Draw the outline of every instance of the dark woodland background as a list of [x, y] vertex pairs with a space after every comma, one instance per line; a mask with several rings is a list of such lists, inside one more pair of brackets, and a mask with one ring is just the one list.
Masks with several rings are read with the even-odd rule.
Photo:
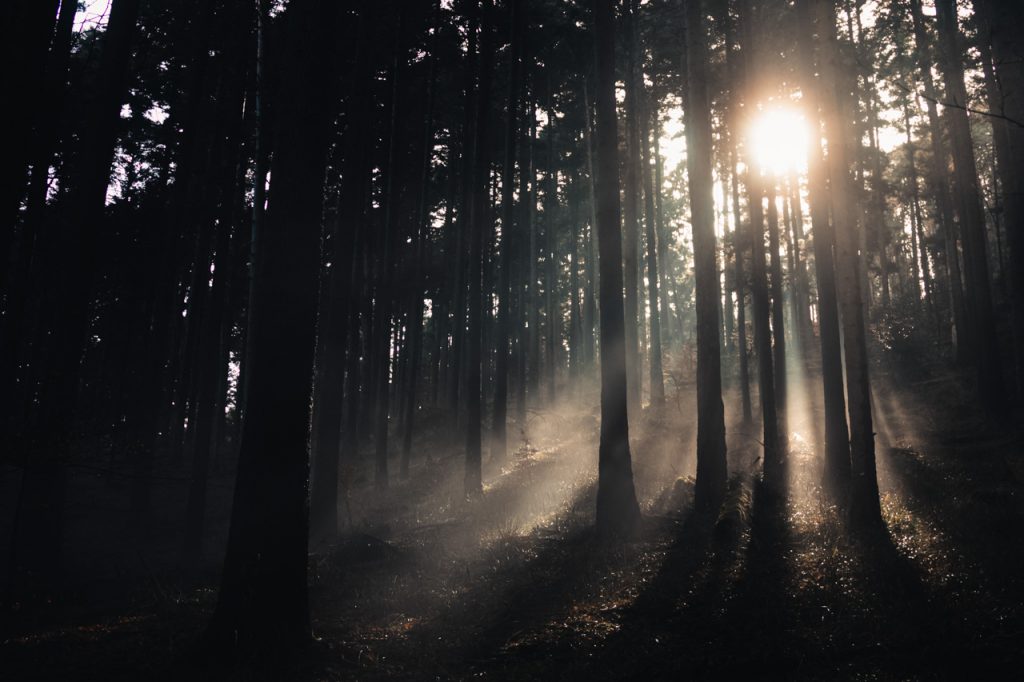
[[9, 123], [0, 166], [0, 672], [5, 679], [448, 679], [452, 678], [1007, 679], [1024, 665], [1024, 534], [1024, 3], [1004, 0], [316, 0], [15, 0], [5, 4], [0, 78]]

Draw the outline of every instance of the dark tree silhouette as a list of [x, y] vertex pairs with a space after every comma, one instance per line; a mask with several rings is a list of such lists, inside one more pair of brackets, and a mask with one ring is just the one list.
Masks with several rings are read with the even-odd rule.
[[254, 341], [250, 351], [247, 414], [241, 433], [238, 473], [222, 582], [217, 607], [210, 625], [211, 637], [227, 646], [284, 648], [307, 641], [311, 635], [307, 589], [309, 429], [323, 194], [323, 179], [334, 81], [332, 40], [340, 6], [326, 0], [291, 0], [285, 17], [284, 64], [290, 78], [283, 80], [273, 164], [271, 195], [256, 274], [262, 285], [254, 297], [249, 323]]
[[698, 425], [696, 506], [711, 509], [716, 508], [724, 496], [727, 474], [724, 413], [722, 398], [719, 335], [719, 287], [714, 226], [714, 204], [712, 190], [711, 127], [706, 68], [707, 52], [701, 0], [686, 0], [687, 97], [688, 109], [686, 122], [689, 178], [694, 245], [697, 306], [697, 332], [698, 354], [697, 361]]
[[614, 71], [615, 61], [615, 20], [613, 0], [594, 0], [592, 7], [596, 84], [595, 91], [596, 209], [600, 278], [601, 411], [597, 511], [597, 527], [600, 532], [614, 534], [631, 531], [639, 519], [639, 510], [634, 489], [627, 412], [627, 379], [623, 305], [622, 254], [618, 183], [618, 161]]

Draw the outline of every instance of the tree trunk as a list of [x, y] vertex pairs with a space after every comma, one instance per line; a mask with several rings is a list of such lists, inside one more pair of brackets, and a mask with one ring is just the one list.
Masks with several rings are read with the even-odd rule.
[[[751, 221], [749, 233], [752, 252], [752, 298], [753, 304], [755, 347], [758, 358], [759, 380], [759, 393], [762, 412], [764, 443], [764, 480], [769, 489], [776, 491], [784, 490], [784, 451], [780, 448], [779, 427], [775, 388], [775, 369], [773, 365], [770, 322], [770, 306], [764, 238], [763, 192], [759, 178], [751, 167], [753, 162], [748, 158], [747, 163], [746, 183]], [[747, 0], [740, 15], [744, 49], [747, 54], [745, 64], [748, 74], [757, 73], [754, 67], [756, 47], [753, 40], [753, 2]]]
[[289, 78], [283, 80], [277, 152], [272, 167], [272, 196], [262, 239], [266, 250], [256, 270], [260, 283], [250, 315], [251, 333], [256, 338], [247, 371], [251, 372], [247, 413], [242, 433], [237, 480], [220, 597], [209, 629], [214, 642], [229, 648], [280, 650], [308, 642], [311, 636], [307, 587], [309, 426], [321, 230], [321, 216], [334, 62], [330, 51], [335, 32], [338, 4], [324, 0], [291, 0], [286, 11], [284, 58]]
[[697, 326], [697, 397], [698, 405], [697, 470], [695, 496], [695, 507], [712, 511], [719, 507], [725, 495], [727, 474], [724, 410], [722, 399], [719, 334], [719, 281], [716, 259], [711, 141], [712, 137], [710, 100], [708, 95], [707, 40], [703, 19], [702, 0], [686, 0], [687, 101], [689, 106], [686, 119], [687, 165], [690, 186], [691, 222], [693, 228]]
[[958, 363], [965, 363], [968, 357], [969, 339], [961, 274], [957, 249], [956, 228], [954, 223], [952, 202], [949, 189], [947, 164], [948, 154], [942, 140], [942, 132], [937, 106], [938, 96], [932, 77], [931, 47], [921, 8], [921, 0], [909, 0], [914, 32], [919, 77], [923, 85], [931, 140], [932, 162], [930, 182], [933, 190], [938, 211], [939, 227], [944, 238], [946, 267], [950, 293], [954, 349]]
[[739, 110], [742, 100], [736, 91], [741, 87], [740, 71], [743, 63], [736, 53], [735, 25], [728, 11], [724, 11], [721, 18], [724, 28], [727, 72], [732, 92], [728, 107], [728, 124], [733, 140], [729, 150], [730, 154], [732, 206], [735, 227], [732, 236], [734, 262], [734, 276], [737, 299], [737, 317], [739, 366], [742, 418], [745, 426], [752, 422], [752, 405], [750, 391], [748, 340], [746, 318], [746, 297], [747, 281], [744, 268], [744, 261], [749, 235], [744, 234], [740, 205], [738, 159], [737, 146], [741, 137], [740, 127], [741, 119]]
[[828, 172], [821, 143], [821, 96], [824, 86], [816, 81], [813, 45], [814, 24], [810, 0], [800, 0], [798, 7], [799, 35], [807, 37], [801, 43], [801, 77], [805, 94], [805, 115], [811, 126], [811, 143], [808, 148], [808, 171], [810, 214], [813, 236], [818, 299], [818, 316], [821, 353], [825, 430], [824, 477], [826, 486], [835, 494], [845, 493], [850, 479], [850, 451], [843, 380], [842, 351], [837, 304], [836, 275], [834, 260], [835, 235], [829, 215]]
[[593, 30], [595, 50], [596, 82], [595, 94], [596, 112], [595, 140], [597, 183], [597, 221], [600, 275], [601, 412], [596, 525], [600, 534], [613, 535], [632, 532], [639, 520], [640, 514], [633, 483], [627, 411], [627, 387], [622, 268], [622, 234], [620, 224], [618, 168], [618, 143], [615, 96], [615, 21], [613, 0], [593, 0]]
[[650, 351], [649, 355], [651, 404], [657, 405], [663, 404], [665, 397], [661, 335], [661, 319], [659, 307], [659, 269], [658, 262], [657, 221], [655, 199], [655, 192], [661, 189], [655, 188], [652, 175], [650, 153], [650, 116], [649, 105], [650, 99], [645, 92], [642, 96], [643, 105], [640, 112], [641, 124], [640, 132], [642, 157], [641, 162], [645, 206], [646, 248], [648, 283], [648, 304], [650, 311]]
[[821, 51], [821, 103], [829, 152], [828, 161], [831, 180], [832, 213], [835, 222], [837, 287], [842, 319], [851, 439], [851, 479], [849, 505], [850, 521], [859, 528], [877, 527], [882, 524], [876, 472], [864, 311], [861, 297], [856, 221], [857, 209], [851, 201], [852, 196], [848, 147], [850, 143], [847, 104], [840, 82], [839, 52], [837, 47], [833, 0], [815, 0]]
[[1017, 403], [1024, 403], [1024, 129], [1018, 124], [1024, 121], [1024, 45], [1019, 28], [1024, 22], [1024, 7], [1019, 3], [986, 0], [991, 16], [991, 38], [995, 62], [994, 66], [1001, 90], [1001, 108], [997, 111], [1019, 123], [1006, 126], [1009, 160], [1004, 172], [1003, 192], [1007, 234], [1011, 256], [1010, 263], [1013, 338], [1016, 369]]
[[640, 357], [639, 282], [639, 215], [638, 206], [639, 190], [640, 142], [638, 100], [639, 77], [637, 73], [635, 25], [638, 4], [638, 0], [628, 0], [624, 15], [624, 34], [627, 70], [625, 75], [626, 145], [627, 156], [625, 164], [623, 211], [623, 246], [625, 289], [624, 309], [625, 325], [628, 407], [630, 414], [637, 416], [641, 407], [642, 385]]
[[977, 395], [991, 417], [1002, 420], [1007, 414], [1006, 394], [994, 315], [988, 262], [986, 229], [975, 158], [966, 108], [968, 104], [963, 71], [956, 5], [953, 0], [936, 0], [942, 58], [940, 62], [950, 103], [947, 116], [952, 140], [955, 177], [959, 196], [966, 272], [969, 285], [967, 295], [969, 303], [967, 319], [973, 330], [975, 343], [972, 355], [977, 373]]
[[786, 345], [784, 322], [785, 318], [780, 245], [780, 236], [775, 179], [769, 180], [767, 195], [770, 262], [771, 276], [770, 281], [772, 305], [773, 359], [774, 363], [776, 407], [780, 427], [779, 438], [780, 448], [785, 452], [788, 448], [787, 394]]
[[15, 545], [24, 552], [24, 560], [42, 576], [54, 576], [59, 572], [67, 470], [65, 464], [71, 453], [80, 363], [90, 323], [90, 308], [105, 225], [105, 201], [118, 130], [120, 108], [127, 91], [132, 42], [135, 34], [140, 0], [116, 0], [112, 3], [98, 68], [96, 93], [86, 107], [86, 123], [75, 154], [67, 163], [62, 176], [63, 186], [49, 257], [42, 265], [47, 271], [46, 311], [42, 317], [43, 333], [34, 349], [37, 358], [46, 358], [45, 366], [40, 370], [42, 387], [32, 424], [32, 454], [23, 472], [21, 499], [15, 522]]
[[513, 0], [510, 4], [510, 34], [509, 87], [507, 106], [505, 138], [505, 157], [501, 184], [502, 190], [501, 249], [501, 265], [499, 279], [499, 304], [496, 352], [495, 394], [492, 427], [491, 458], [499, 463], [507, 458], [507, 410], [512, 296], [511, 281], [512, 256], [515, 244], [513, 229], [515, 222], [514, 188], [515, 178], [516, 145], [518, 138], [518, 119], [520, 92], [519, 81], [520, 64], [522, 52], [522, 23], [523, 10], [520, 6], [520, 0]]
[[[240, 116], [244, 98], [244, 33], [239, 31], [226, 49], [230, 62], [223, 73], [218, 95], [218, 138], [223, 140], [217, 155], [215, 186], [220, 187], [214, 254], [213, 284], [209, 288], [203, 281], [202, 292], [194, 291], [191, 295], [207, 297], [203, 317], [192, 322], [201, 327], [197, 356], [198, 382], [195, 430], [196, 436], [186, 513], [184, 555], [187, 562], [195, 566], [201, 556], [207, 492], [207, 482], [211, 461], [212, 438], [217, 419], [216, 411], [221, 374], [227, 369], [220, 365], [223, 348], [226, 293], [231, 270], [230, 263], [231, 245], [237, 198], [235, 184], [240, 160], [241, 130], [243, 122]], [[232, 26], [245, 28], [247, 11], [240, 8]], [[202, 269], [209, 278], [209, 267]]]
[[33, 128], [39, 123], [38, 103], [32, 94], [46, 72], [47, 58], [53, 39], [58, 0], [14, 0], [5, 6], [5, 21], [9, 27], [3, 46], [0, 73], [3, 90], [7, 96], [8, 136], [3, 159], [0, 163], [0, 270], [0, 290], [7, 282], [10, 250], [20, 206], [26, 187], [27, 169], [32, 153]]
[[424, 309], [424, 288], [423, 265], [427, 251], [425, 244], [429, 227], [427, 211], [427, 188], [434, 148], [434, 105], [436, 82], [436, 56], [431, 54], [425, 108], [422, 157], [419, 183], [414, 240], [414, 268], [410, 299], [409, 327], [412, 338], [410, 344], [409, 374], [406, 394], [402, 399], [404, 403], [404, 430], [400, 474], [402, 478], [408, 478], [417, 406], [417, 389], [421, 362]]
[[471, 212], [469, 218], [469, 295], [467, 343], [468, 367], [466, 378], [467, 433], [464, 490], [467, 497], [482, 494], [481, 451], [482, 403], [484, 398], [481, 378], [482, 364], [482, 313], [483, 309], [482, 282], [483, 236], [492, 226], [488, 209], [488, 196], [490, 169], [490, 92], [494, 58], [493, 9], [491, 0], [482, 0], [480, 64], [480, 73], [475, 130], [476, 137]]

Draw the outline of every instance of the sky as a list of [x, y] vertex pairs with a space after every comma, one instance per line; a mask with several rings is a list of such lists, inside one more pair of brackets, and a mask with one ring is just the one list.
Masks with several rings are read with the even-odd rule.
[[79, 3], [81, 6], [76, 17], [75, 26], [75, 31], [80, 31], [99, 26], [105, 25], [110, 8], [111, 0], [85, 0]]

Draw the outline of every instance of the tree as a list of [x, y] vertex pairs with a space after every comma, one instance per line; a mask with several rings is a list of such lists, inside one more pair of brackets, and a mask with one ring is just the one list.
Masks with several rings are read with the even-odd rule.
[[634, 489], [627, 412], [627, 381], [623, 297], [621, 225], [620, 220], [616, 108], [615, 101], [615, 21], [613, 0], [592, 0], [596, 82], [595, 93], [596, 117], [594, 138], [596, 153], [597, 232], [599, 252], [600, 287], [601, 411], [596, 527], [602, 534], [618, 534], [631, 531], [639, 520], [640, 513]]
[[1024, 402], [1024, 128], [1020, 125], [1024, 120], [1024, 45], [1018, 28], [1024, 20], [1024, 8], [1018, 3], [998, 2], [994, 0], [984, 0], [991, 17], [991, 37], [996, 74], [1000, 85], [1001, 108], [998, 112], [1017, 123], [1005, 125], [1009, 150], [1008, 161], [1004, 174], [1006, 178], [1003, 189], [1008, 237], [1011, 253], [1011, 271], [1012, 319], [1016, 366], [1017, 402]]
[[[758, 360], [759, 394], [762, 411], [764, 446], [763, 468], [765, 481], [769, 488], [781, 490], [783, 485], [785, 454], [781, 446], [775, 388], [775, 376], [777, 369], [773, 365], [770, 323], [770, 306], [764, 238], [764, 223], [763, 194], [760, 180], [753, 168], [752, 160], [747, 158], [746, 180], [750, 217], [749, 239], [751, 243], [752, 263], [752, 280], [751, 285], [753, 306], [755, 346]], [[753, 2], [746, 0], [741, 13], [741, 32], [745, 53], [745, 64], [748, 79], [755, 71], [756, 51], [751, 23], [753, 19]]]
[[837, 305], [834, 260], [835, 235], [829, 218], [828, 173], [821, 144], [821, 116], [818, 92], [822, 89], [816, 80], [813, 44], [810, 39], [815, 30], [809, 0], [799, 0], [797, 9], [798, 33], [807, 39], [800, 41], [801, 78], [805, 88], [805, 115], [811, 126], [812, 133], [808, 151], [809, 196], [818, 297], [819, 332], [821, 351], [825, 435], [824, 472], [826, 483], [834, 493], [847, 490], [850, 472], [849, 432], [847, 428], [839, 322]]
[[858, 211], [851, 199], [853, 195], [848, 149], [851, 140], [846, 98], [842, 86], [840, 57], [836, 41], [835, 8], [833, 0], [815, 0], [821, 56], [820, 73], [821, 92], [820, 99], [828, 144], [828, 165], [831, 181], [832, 216], [835, 224], [837, 285], [843, 331], [851, 444], [851, 478], [849, 496], [849, 518], [856, 527], [867, 529], [882, 525], [876, 470], [866, 332], [860, 285], [860, 260], [858, 254], [856, 222]]
[[637, 415], [642, 405], [642, 368], [640, 342], [640, 308], [639, 281], [640, 275], [639, 234], [640, 160], [639, 90], [642, 84], [636, 61], [637, 42], [635, 24], [639, 5], [638, 0], [626, 0], [623, 14], [625, 50], [626, 54], [625, 101], [626, 118], [625, 127], [626, 151], [623, 204], [623, 243], [625, 298], [624, 304], [626, 345], [627, 387], [630, 411]]
[[10, 27], [17, 27], [4, 42], [0, 72], [0, 83], [10, 98], [11, 105], [8, 109], [9, 125], [12, 134], [0, 168], [0, 292], [5, 287], [8, 273], [9, 256], [17, 216], [25, 188], [27, 166], [32, 159], [31, 134], [37, 114], [34, 110], [36, 98], [32, 97], [32, 89], [41, 81], [46, 69], [46, 56], [53, 40], [58, 0], [14, 0], [4, 9]]
[[242, 432], [231, 524], [218, 603], [209, 629], [212, 640], [232, 648], [268, 647], [272, 652], [307, 642], [311, 635], [307, 588], [309, 430], [324, 177], [335, 64], [332, 45], [339, 5], [328, 0], [292, 0], [287, 7], [283, 64], [285, 74], [277, 119], [278, 137], [272, 168], [271, 195], [256, 274], [261, 283], [248, 316], [254, 342], [247, 368], [249, 372], [247, 410]]
[[662, 188], [655, 186], [651, 167], [650, 136], [650, 119], [657, 116], [657, 106], [651, 107], [649, 94], [644, 87], [642, 95], [643, 102], [640, 131], [642, 156], [641, 160], [644, 197], [644, 204], [646, 248], [646, 259], [648, 278], [648, 304], [650, 312], [650, 350], [649, 354], [651, 403], [657, 405], [665, 401], [665, 390], [663, 370], [661, 318], [659, 290], [658, 239], [657, 216], [655, 196]]
[[[320, 371], [317, 379], [323, 386], [316, 409], [320, 410], [316, 446], [312, 454], [310, 509], [311, 533], [314, 538], [334, 538], [337, 532], [338, 477], [343, 418], [346, 350], [349, 346], [350, 326], [354, 305], [351, 294], [355, 252], [355, 227], [365, 221], [366, 179], [371, 171], [366, 141], [373, 115], [372, 72], [367, 31], [363, 35], [357, 38], [346, 114], [349, 121], [340, 145], [344, 151], [342, 184], [339, 190], [337, 214], [333, 219], [331, 266], [327, 280], [327, 307], [319, 313], [318, 336], [324, 339], [324, 357], [318, 358]], [[373, 14], [362, 11], [353, 23], [358, 27], [367, 28]]]
[[18, 546], [24, 550], [29, 563], [47, 574], [59, 571], [66, 482], [66, 463], [71, 450], [82, 356], [88, 332], [91, 296], [94, 292], [99, 258], [99, 245], [107, 227], [104, 210], [121, 106], [126, 95], [132, 43], [136, 30], [140, 0], [116, 0], [112, 3], [97, 74], [98, 85], [86, 107], [86, 125], [64, 173], [55, 228], [45, 242], [42, 268], [53, 274], [46, 281], [45, 301], [53, 303], [40, 312], [42, 332], [36, 339], [34, 353], [51, 359], [40, 371], [40, 397], [32, 418], [32, 456], [26, 464], [19, 513]]
[[519, 101], [521, 96], [519, 78], [522, 55], [522, 40], [524, 9], [521, 5], [521, 0], [510, 0], [510, 33], [509, 90], [506, 115], [505, 156], [502, 178], [501, 265], [499, 287], [499, 303], [494, 408], [492, 429], [493, 433], [491, 457], [497, 461], [503, 461], [507, 455], [507, 413], [510, 348], [510, 328], [512, 321], [512, 283], [511, 270], [516, 241], [513, 230], [515, 219], [514, 189], [515, 185], [515, 163], [517, 150]]
[[936, 5], [942, 58], [940, 62], [948, 96], [952, 105], [948, 110], [948, 122], [951, 136], [956, 184], [960, 201], [959, 207], [963, 236], [964, 258], [968, 285], [967, 294], [970, 304], [967, 308], [967, 320], [973, 330], [972, 358], [977, 372], [977, 388], [979, 399], [991, 416], [1001, 420], [1007, 416], [1007, 402], [993, 308], [987, 253], [987, 240], [983, 205], [978, 184], [977, 168], [966, 108], [968, 104], [961, 58], [962, 51], [954, 0], [937, 0]]
[[728, 107], [728, 126], [733, 139], [730, 146], [731, 190], [732, 208], [735, 227], [732, 236], [735, 287], [737, 298], [737, 315], [739, 371], [742, 416], [745, 424], [752, 422], [752, 405], [750, 389], [747, 326], [746, 319], [746, 277], [743, 265], [749, 235], [744, 235], [740, 204], [738, 155], [737, 146], [741, 137], [740, 132], [742, 98], [737, 91], [741, 85], [742, 58], [737, 55], [735, 23], [725, 2], [721, 17], [724, 32], [727, 73], [731, 91]]
[[469, 496], [478, 495], [482, 492], [481, 468], [482, 392], [482, 296], [483, 236], [490, 226], [488, 206], [488, 195], [490, 172], [490, 92], [494, 58], [493, 9], [491, 0], [482, 0], [480, 64], [479, 88], [476, 99], [477, 107], [474, 130], [476, 135], [469, 223], [469, 300], [467, 339], [468, 361], [466, 379], [467, 430], [466, 451], [465, 493]]
[[697, 339], [697, 388], [698, 414], [696, 506], [712, 510], [718, 507], [725, 494], [727, 473], [724, 410], [722, 395], [719, 336], [719, 282], [717, 270], [712, 179], [710, 102], [708, 97], [706, 32], [704, 27], [702, 0], [686, 0], [687, 99], [688, 107], [686, 118], [687, 166], [689, 177], [696, 285]]
[[[226, 50], [228, 61], [218, 96], [217, 135], [223, 142], [218, 146], [212, 175], [219, 192], [216, 216], [210, 215], [207, 220], [216, 220], [214, 234], [213, 285], [192, 292], [193, 299], [204, 295], [203, 314], [193, 322], [200, 329], [196, 363], [196, 400], [192, 474], [186, 511], [185, 554], [187, 560], [196, 561], [201, 553], [206, 505], [207, 483], [213, 448], [213, 436], [218, 416], [220, 379], [225, 364], [222, 357], [226, 309], [225, 300], [228, 281], [231, 277], [231, 244], [239, 227], [238, 207], [242, 189], [237, 181], [239, 163], [242, 120], [237, 114], [242, 110], [246, 66], [245, 53], [250, 15], [240, 7], [225, 17], [234, 29]], [[205, 252], [198, 270], [209, 278], [209, 253]]]
[[776, 181], [773, 177], [767, 181], [768, 228], [770, 261], [771, 312], [773, 343], [773, 354], [776, 407], [780, 429], [779, 434], [779, 446], [783, 452], [788, 448], [787, 413], [787, 386], [786, 347], [784, 323], [784, 307], [780, 242], [780, 234], [777, 202]]
[[953, 207], [948, 180], [948, 152], [943, 142], [944, 137], [938, 113], [938, 95], [932, 76], [931, 42], [924, 23], [920, 0], [910, 0], [910, 9], [914, 32], [919, 78], [922, 83], [929, 125], [931, 153], [930, 181], [937, 205], [939, 226], [944, 239], [946, 268], [949, 286], [953, 334], [956, 356], [959, 362], [966, 362], [969, 345], [969, 328], [966, 322], [966, 314], [953, 213]]

